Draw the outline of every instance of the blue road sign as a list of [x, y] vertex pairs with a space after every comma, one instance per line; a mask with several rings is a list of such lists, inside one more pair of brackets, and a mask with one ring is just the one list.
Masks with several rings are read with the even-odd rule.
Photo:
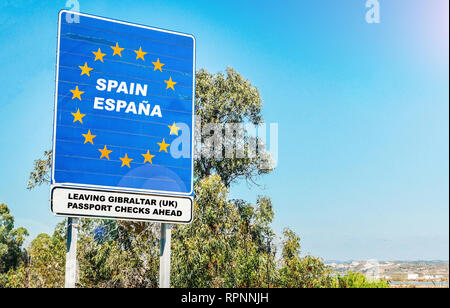
[[64, 187], [94, 189], [120, 192], [151, 193], [170, 196], [193, 196], [193, 156], [195, 65], [195, 38], [191, 35], [63, 10], [59, 15], [53, 153], [52, 183], [53, 187]]

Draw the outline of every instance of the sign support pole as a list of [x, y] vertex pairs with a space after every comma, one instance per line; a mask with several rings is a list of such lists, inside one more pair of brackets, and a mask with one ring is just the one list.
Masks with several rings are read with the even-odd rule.
[[76, 284], [77, 276], [77, 245], [78, 231], [77, 227], [78, 219], [69, 217], [67, 221], [67, 240], [66, 257], [65, 280], [65, 288], [75, 288]]
[[160, 288], [170, 288], [170, 269], [171, 247], [171, 231], [172, 227], [170, 224], [162, 223], [161, 224], [160, 250], [160, 277], [159, 284]]

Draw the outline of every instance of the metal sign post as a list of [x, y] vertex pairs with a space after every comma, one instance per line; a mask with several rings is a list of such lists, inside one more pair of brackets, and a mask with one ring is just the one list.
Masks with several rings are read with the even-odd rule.
[[172, 228], [170, 224], [162, 223], [161, 228], [160, 234], [161, 232], [160, 243], [160, 281], [159, 279], [160, 288], [170, 288], [170, 269], [171, 247], [171, 230]]
[[66, 263], [65, 276], [65, 288], [75, 288], [77, 280], [77, 248], [78, 228], [77, 224], [79, 219], [69, 217], [67, 223], [68, 230], [67, 237]]

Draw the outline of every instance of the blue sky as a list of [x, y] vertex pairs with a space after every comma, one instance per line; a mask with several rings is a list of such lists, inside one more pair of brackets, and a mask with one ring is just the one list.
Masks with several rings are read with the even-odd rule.
[[[248, 188], [245, 183], [232, 187], [231, 196], [255, 201], [258, 195], [270, 195], [275, 207], [275, 231], [280, 232], [287, 225], [301, 235], [303, 252], [329, 259], [449, 259], [449, 174], [448, 1], [430, 0], [380, 0], [381, 21], [378, 25], [365, 23], [365, 0], [337, 1], [236, 1], [92, 1], [80, 0], [80, 10], [84, 12], [195, 34], [197, 41], [197, 67], [216, 72], [232, 66], [258, 87], [265, 102], [263, 112], [265, 120], [279, 124], [279, 158], [277, 170], [259, 180], [264, 188]], [[50, 233], [59, 220], [50, 214], [48, 186], [29, 191], [24, 188], [34, 160], [51, 147], [57, 20], [58, 10], [65, 8], [65, 1], [14, 1], [0, 2], [0, 66], [2, 70], [0, 77], [0, 171], [0, 201], [9, 204], [18, 225], [27, 227], [33, 236], [43, 232]]]

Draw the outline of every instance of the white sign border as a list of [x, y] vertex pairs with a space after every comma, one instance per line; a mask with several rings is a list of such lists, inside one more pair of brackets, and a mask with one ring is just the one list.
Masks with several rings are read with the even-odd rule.
[[[123, 21], [67, 10], [60, 10], [58, 17], [57, 51], [57, 58], [55, 84], [54, 107], [53, 140], [51, 178], [53, 186], [70, 187], [81, 189], [98, 189], [109, 190], [117, 192], [134, 192], [156, 194], [160, 194], [168, 196], [192, 196], [194, 189], [194, 148], [195, 118], [195, 90], [196, 82], [195, 78], [196, 70], [196, 38], [191, 34], [189, 34], [162, 29]], [[88, 184], [70, 183], [62, 183], [56, 182], [54, 178], [55, 162], [55, 155], [57, 116], [58, 90], [59, 74], [60, 45], [61, 30], [61, 20], [63, 13], [72, 14], [127, 25], [157, 31], [193, 38], [193, 70], [192, 103], [192, 110], [191, 145], [191, 189], [188, 193], [158, 190], [138, 189], [125, 187], [105, 186]]]

